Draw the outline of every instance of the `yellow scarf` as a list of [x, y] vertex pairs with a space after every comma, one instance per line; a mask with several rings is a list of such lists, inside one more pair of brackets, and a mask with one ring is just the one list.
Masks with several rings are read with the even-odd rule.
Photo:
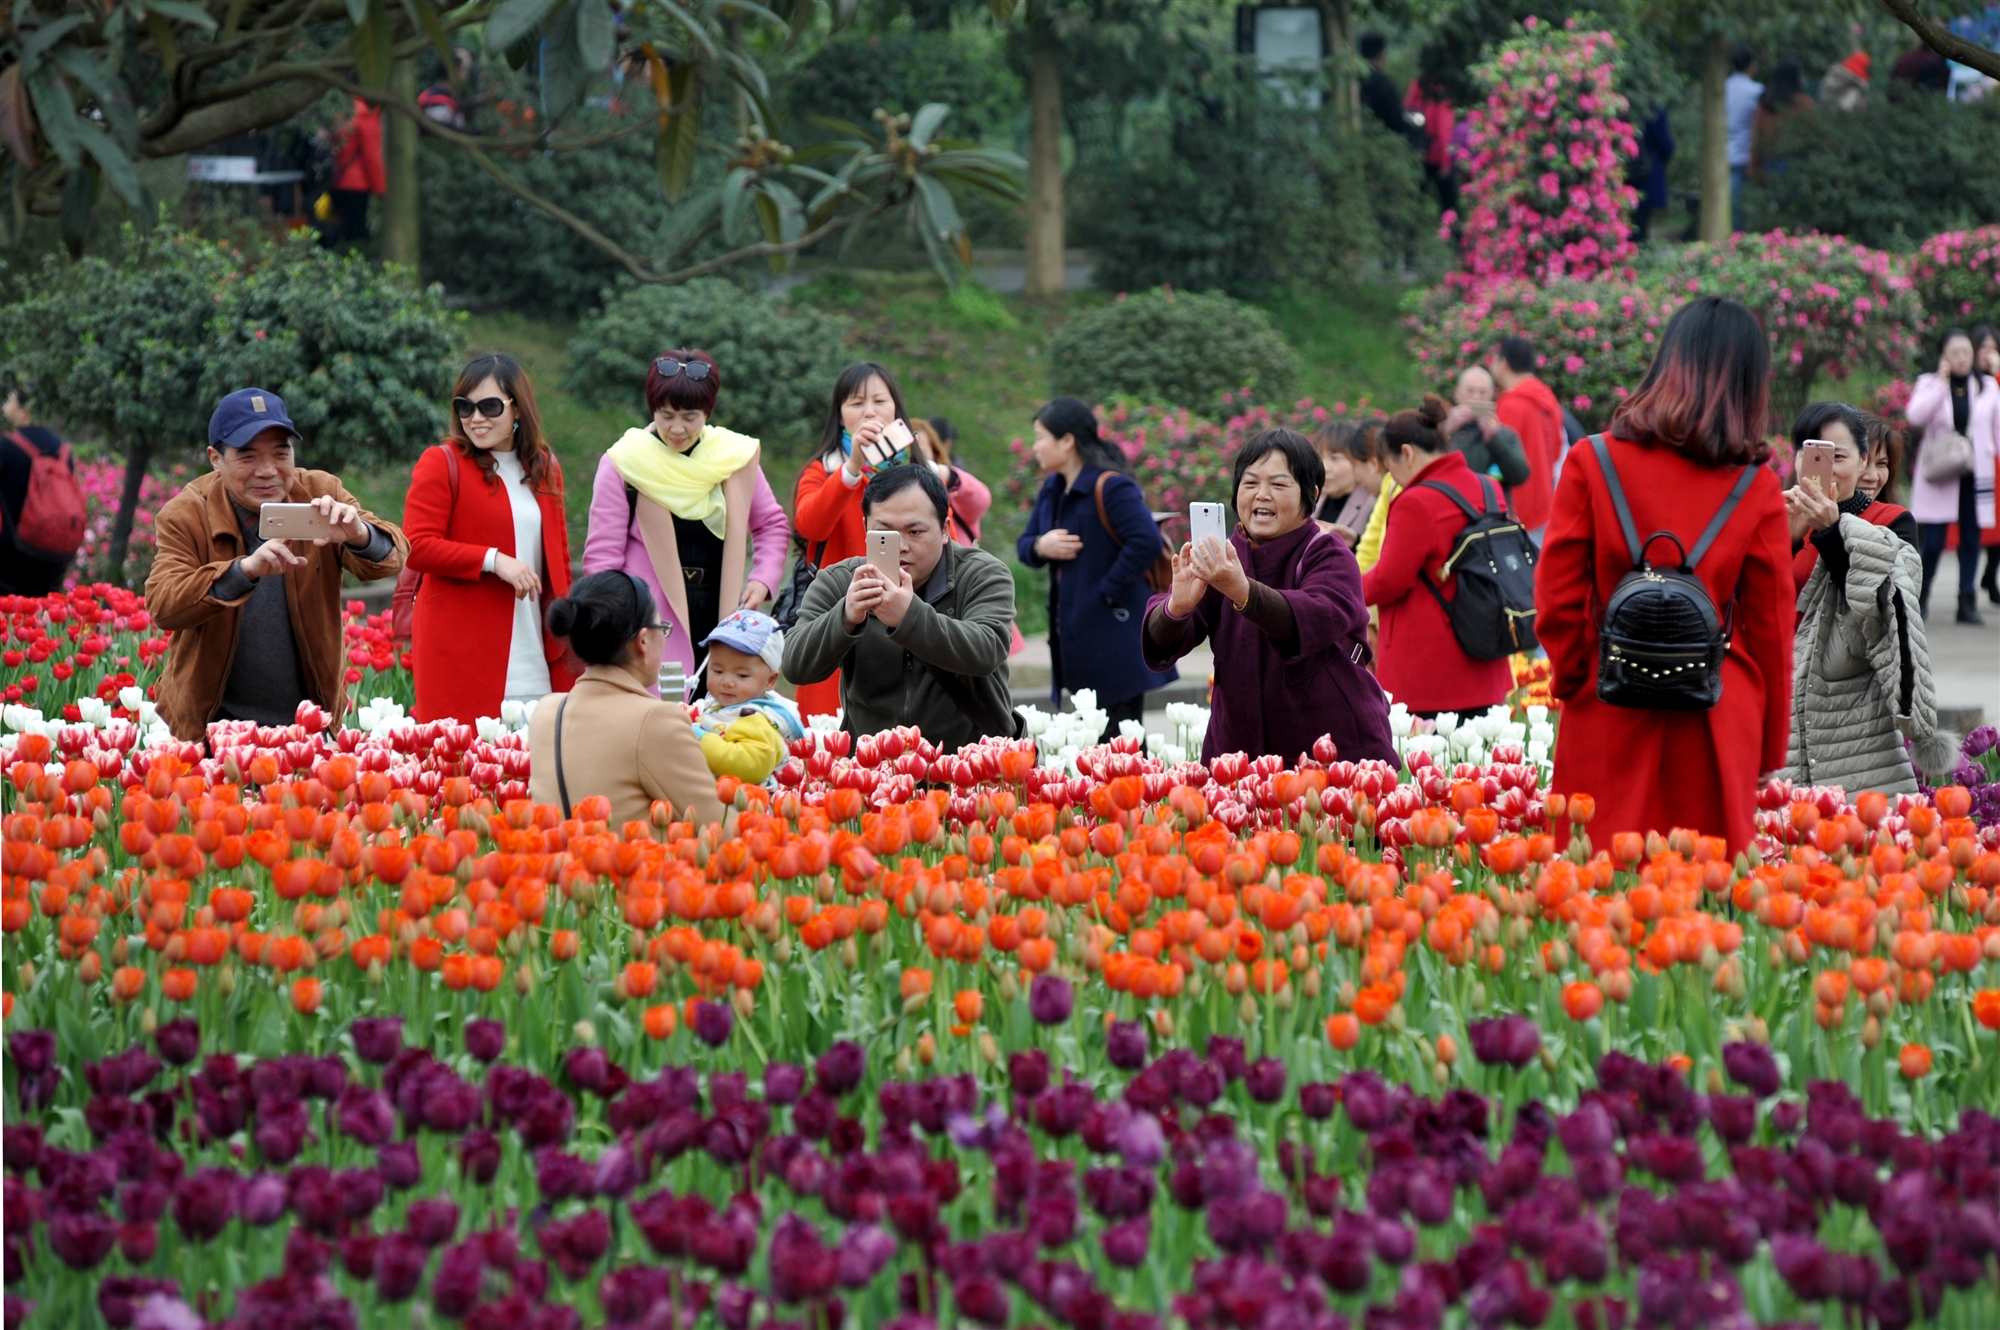
[[695, 447], [686, 454], [679, 453], [648, 429], [630, 428], [608, 452], [619, 475], [638, 492], [684, 520], [702, 522], [715, 536], [725, 535], [726, 511], [722, 483], [758, 455], [759, 440], [711, 424], [705, 427]]

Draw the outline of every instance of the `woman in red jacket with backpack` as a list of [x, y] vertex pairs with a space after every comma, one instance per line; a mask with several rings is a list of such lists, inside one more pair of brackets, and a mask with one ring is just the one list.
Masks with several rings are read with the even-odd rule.
[[545, 607], [568, 592], [571, 575], [560, 464], [544, 441], [531, 384], [520, 362], [502, 352], [476, 356], [461, 373], [454, 389], [452, 434], [418, 460], [405, 504], [404, 527], [411, 543], [406, 569], [421, 575], [412, 624], [415, 720], [497, 718], [506, 700], [529, 701], [567, 690], [575, 678], [562, 642], [546, 630]]
[[[1650, 710], [1613, 705], [1597, 696], [1601, 614], [1634, 562], [1594, 444], [1573, 448], [1559, 481], [1537, 575], [1537, 631], [1553, 665], [1552, 693], [1562, 702], [1551, 791], [1593, 796], [1596, 816], [1587, 829], [1599, 846], [1616, 833], [1688, 829], [1725, 836], [1732, 854], [1751, 841], [1760, 777], [1785, 768], [1790, 727], [1795, 588], [1785, 506], [1776, 475], [1765, 466], [1769, 355], [1766, 335], [1751, 312], [1733, 301], [1708, 296], [1684, 307], [1671, 319], [1640, 389], [1619, 407], [1604, 440], [1639, 539], [1668, 531], [1692, 552], [1743, 476], [1743, 467], [1757, 468], [1694, 570], [1729, 629], [1719, 700], [1709, 710]], [[1656, 565], [1675, 559], [1673, 543], [1663, 538], [1648, 549]]]
[[1461, 647], [1444, 604], [1456, 591], [1452, 578], [1439, 575], [1470, 519], [1450, 497], [1430, 487], [1434, 484], [1450, 488], [1483, 513], [1490, 498], [1504, 512], [1505, 502], [1495, 485], [1490, 494], [1440, 429], [1449, 409], [1438, 396], [1426, 393], [1421, 409], [1397, 412], [1376, 437], [1377, 456], [1400, 488], [1389, 503], [1380, 558], [1362, 578], [1365, 602], [1381, 607], [1376, 676], [1393, 701], [1428, 717], [1440, 712], [1477, 713], [1504, 701], [1513, 684], [1509, 660], [1476, 660]]

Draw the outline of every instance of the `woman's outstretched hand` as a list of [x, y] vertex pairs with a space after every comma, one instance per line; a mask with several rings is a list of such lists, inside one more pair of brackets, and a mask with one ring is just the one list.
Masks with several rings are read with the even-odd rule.
[[1186, 618], [1193, 612], [1208, 589], [1208, 585], [1196, 571], [1191, 546], [1184, 542], [1171, 556], [1173, 578], [1166, 607], [1169, 614], [1177, 618]]
[[1249, 593], [1249, 580], [1232, 545], [1210, 538], [1189, 549], [1195, 572], [1206, 585], [1219, 591], [1234, 605], [1243, 605]]

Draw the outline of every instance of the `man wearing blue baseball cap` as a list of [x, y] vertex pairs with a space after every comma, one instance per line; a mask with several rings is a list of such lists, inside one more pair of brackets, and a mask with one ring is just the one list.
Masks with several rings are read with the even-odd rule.
[[[345, 571], [367, 582], [396, 575], [408, 550], [399, 528], [362, 510], [335, 475], [296, 467], [294, 449], [300, 435], [276, 393], [248, 387], [224, 396], [210, 419], [208, 457], [214, 470], [185, 486], [156, 516], [157, 554], [145, 588], [149, 612], [173, 636], [167, 665], [158, 687], [158, 712], [179, 739], [199, 740], [212, 720], [243, 720], [276, 727], [293, 723], [301, 702], [313, 701], [338, 718], [344, 705], [346, 684], [341, 591]], [[265, 540], [259, 535], [261, 508], [267, 504], [306, 504], [327, 522], [328, 537], [310, 540]]]

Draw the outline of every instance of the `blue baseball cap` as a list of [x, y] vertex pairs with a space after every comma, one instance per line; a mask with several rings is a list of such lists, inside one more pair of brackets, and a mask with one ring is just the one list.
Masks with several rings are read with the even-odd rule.
[[211, 417], [208, 435], [210, 446], [240, 448], [247, 445], [266, 429], [276, 427], [284, 429], [295, 439], [301, 437], [280, 396], [265, 389], [252, 387], [232, 392], [221, 399]]
[[758, 611], [738, 610], [721, 620], [716, 628], [699, 644], [704, 647], [718, 643], [761, 658], [774, 670], [782, 670], [783, 632], [774, 617]]

